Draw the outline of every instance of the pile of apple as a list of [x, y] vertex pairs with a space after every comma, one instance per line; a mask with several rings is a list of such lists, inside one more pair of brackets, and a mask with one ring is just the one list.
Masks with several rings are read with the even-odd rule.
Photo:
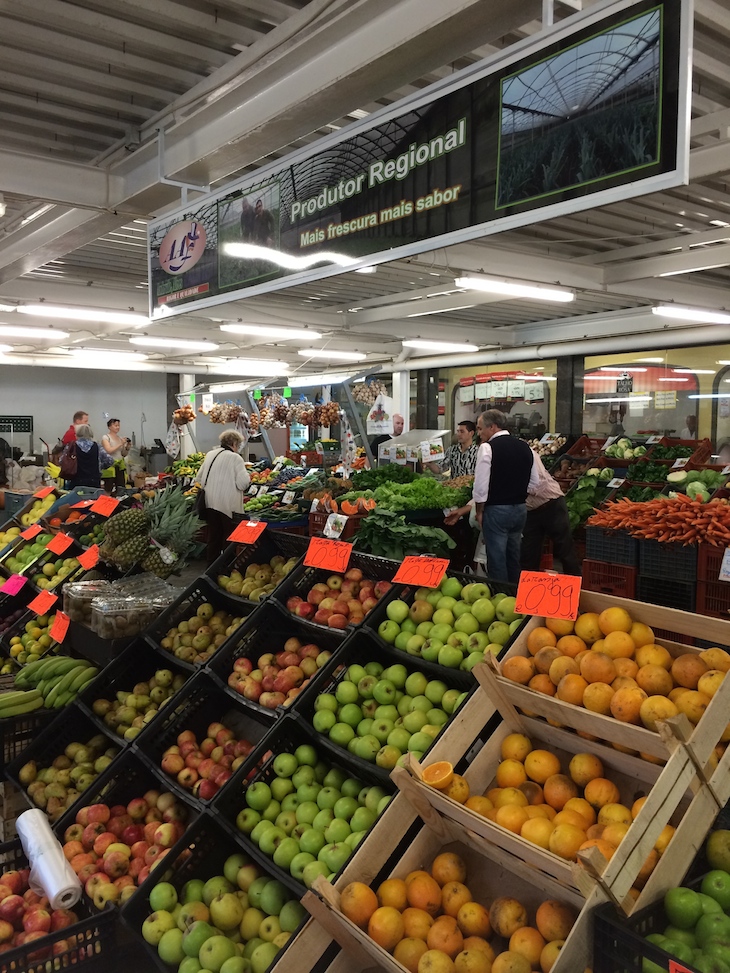
[[321, 649], [314, 643], [302, 643], [298, 637], [289, 637], [280, 651], [261, 654], [255, 664], [251, 659], [244, 657], [236, 659], [227, 680], [228, 687], [248, 699], [267, 708], [274, 709], [281, 705], [288, 705], [304, 688], [313, 676], [331, 657], [331, 651]]
[[296, 594], [287, 599], [286, 606], [289, 611], [301, 618], [332, 628], [343, 629], [348, 625], [355, 625], [361, 623], [366, 615], [374, 608], [380, 597], [390, 589], [391, 583], [387, 581], [375, 581], [363, 577], [362, 571], [356, 568], [351, 568], [343, 575], [333, 574], [324, 582], [315, 583], [304, 599]]
[[419, 588], [411, 605], [401, 600], [391, 601], [386, 608], [387, 619], [378, 626], [378, 634], [386, 642], [407, 653], [444, 666], [469, 671], [489, 654], [498, 655], [520, 625], [524, 616], [515, 612], [515, 598], [501, 593], [492, 594], [488, 585], [480, 581], [463, 586], [456, 578], [444, 577], [438, 589]]
[[199, 742], [193, 730], [184, 730], [178, 735], [176, 744], [167, 748], [162, 755], [161, 768], [168, 775], [175, 778], [180, 786], [192, 792], [196, 798], [209, 801], [230, 778], [254, 748], [255, 744], [245, 739], [237, 740], [234, 732], [219, 722], [212, 722], [207, 729], [207, 736]]
[[244, 574], [235, 569], [231, 571], [229, 575], [218, 575], [215, 582], [225, 591], [230, 594], [243, 597], [253, 601], [258, 601], [270, 594], [283, 578], [287, 576], [298, 563], [298, 557], [292, 557], [287, 560], [282, 556], [278, 555], [271, 558], [268, 564], [251, 564], [246, 567]]
[[190, 664], [201, 664], [207, 661], [226, 640], [246, 620], [241, 617], [234, 617], [224, 610], [216, 610], [212, 604], [204, 601], [190, 618], [178, 622], [174, 627], [170, 628], [160, 642], [161, 647], [179, 659]]
[[146, 724], [157, 715], [158, 710], [185, 684], [185, 677], [181, 674], [175, 675], [170, 669], [160, 669], [146, 682], [138, 682], [131, 691], [118, 690], [114, 699], [98, 698], [93, 702], [92, 709], [95, 715], [103, 720], [104, 724], [128, 742], [136, 738]]
[[75, 820], [64, 832], [63, 853], [96, 908], [102, 911], [108, 903], [123, 904], [146, 878], [154, 866], [184, 833], [188, 811], [171, 793], [149, 790], [142, 797], [133, 799], [125, 806], [96, 803], [80, 809]]
[[293, 753], [283, 752], [274, 757], [272, 767], [274, 776], [269, 780], [253, 780], [243, 794], [246, 806], [235, 819], [238, 829], [249, 836], [278, 866], [289, 871], [294, 878], [310, 888], [317, 875], [332, 876], [340, 870], [391, 799], [381, 787], [370, 786], [321, 760], [315, 748], [303, 743]]
[[385, 669], [380, 663], [372, 661], [364, 665], [356, 664], [350, 665], [343, 680], [338, 683], [334, 693], [322, 693], [316, 698], [313, 725], [318, 733], [327, 734], [332, 742], [360, 758], [388, 770], [403, 763], [403, 756], [410, 751], [420, 760], [453, 712], [468, 694], [448, 687], [442, 680], [430, 680], [420, 671], [409, 672], [404, 665], [395, 664]]
[[207, 879], [191, 879], [178, 891], [170, 882], [160, 882], [151, 891], [149, 901], [153, 912], [144, 921], [141, 932], [146, 942], [156, 948], [161, 961], [181, 973], [206, 970], [221, 973], [265, 973], [307, 914], [301, 905], [282, 884], [265, 873], [244, 854], [233, 854], [224, 862], [223, 874]]
[[119, 752], [119, 748], [107, 746], [109, 740], [102, 734], [97, 734], [86, 743], [74, 742], [67, 745], [63, 753], [57, 756], [49, 766], [39, 768], [35, 760], [27, 761], [19, 770], [19, 780], [33, 803], [44, 810], [52, 823], [58, 820], [63, 814], [109, 765]]
[[[48, 935], [69, 928], [80, 920], [73, 910], [63, 909], [53, 910], [47, 897], [38, 894], [29, 888], [29, 868], [18, 870], [7, 870], [0, 875], [0, 954], [31, 943]], [[67, 952], [75, 944], [75, 937], [71, 934], [68, 939], [60, 940], [53, 944], [53, 956]], [[31, 954], [29, 958], [35, 960], [49, 959], [51, 954], [50, 950]]]

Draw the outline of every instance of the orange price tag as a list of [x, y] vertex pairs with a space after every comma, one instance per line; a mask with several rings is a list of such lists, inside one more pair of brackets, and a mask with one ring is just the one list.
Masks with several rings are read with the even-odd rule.
[[50, 609], [58, 600], [58, 596], [49, 591], [45, 590], [39, 593], [27, 606], [28, 609], [38, 615], [46, 614]]
[[441, 581], [449, 565], [449, 559], [426, 556], [406, 556], [400, 566], [393, 579], [394, 583], [413, 585], [420, 587], [437, 588]]
[[30, 540], [42, 532], [42, 527], [38, 524], [34, 524], [21, 533], [20, 535], [23, 539]]
[[85, 570], [89, 570], [95, 566], [99, 561], [99, 548], [97, 544], [94, 544], [77, 557], [78, 562]]
[[331, 540], [321, 537], [312, 537], [304, 558], [304, 565], [340, 573], [344, 573], [347, 569], [352, 551], [352, 545], [347, 542]]
[[73, 543], [73, 538], [66, 534], [62, 533], [57, 533], [46, 546], [47, 551], [60, 555], [64, 553]]
[[686, 966], [674, 960], [670, 959], [669, 964], [669, 973], [691, 973], [690, 969]]
[[523, 571], [520, 576], [515, 607], [517, 613], [569, 620], [575, 620], [579, 612], [579, 599], [581, 588], [581, 577], [569, 575], [551, 574], [543, 572]]
[[92, 506], [95, 501], [88, 499], [87, 500], [83, 500], [77, 503], [72, 505], [72, 509], [86, 508]]
[[119, 500], [110, 496], [102, 496], [93, 502], [90, 508], [91, 512], [97, 513], [102, 516], [111, 516], [115, 511], [119, 504]]
[[32, 495], [37, 498], [42, 499], [48, 496], [55, 491], [55, 487], [51, 486], [40, 489]]
[[22, 589], [28, 578], [15, 574], [6, 580], [0, 589], [0, 594], [5, 595], [15, 595]]
[[227, 539], [232, 542], [250, 544], [254, 543], [260, 536], [267, 527], [266, 521], [249, 521], [241, 521]]
[[55, 616], [54, 622], [49, 632], [50, 637], [54, 640], [59, 643], [63, 642], [66, 636], [69, 626], [70, 620], [69, 616], [59, 609]]

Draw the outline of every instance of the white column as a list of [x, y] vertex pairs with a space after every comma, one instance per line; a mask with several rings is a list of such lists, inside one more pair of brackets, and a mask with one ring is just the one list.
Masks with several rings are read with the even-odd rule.
[[410, 406], [410, 371], [398, 371], [393, 373], [392, 380], [392, 395], [394, 402], [395, 413], [402, 415], [404, 419], [404, 432], [409, 432]]
[[[181, 447], [180, 458], [185, 458], [192, 453], [196, 451], [191, 438], [188, 425], [180, 427], [181, 437]], [[189, 393], [195, 387], [195, 375], [189, 374], [179, 374], [179, 394]]]

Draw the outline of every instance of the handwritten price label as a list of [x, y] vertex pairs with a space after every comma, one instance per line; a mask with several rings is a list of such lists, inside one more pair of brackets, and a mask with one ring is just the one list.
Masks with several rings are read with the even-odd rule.
[[69, 616], [59, 609], [55, 616], [54, 622], [49, 632], [50, 638], [61, 644], [64, 640], [68, 631], [70, 620]]
[[515, 607], [517, 613], [569, 620], [574, 620], [578, 617], [581, 582], [580, 577], [539, 572], [522, 571], [520, 576]]
[[295, 492], [290, 490], [284, 493], [283, 497], [282, 502], [286, 505], [292, 504], [295, 498]]
[[304, 560], [304, 565], [338, 573], [344, 573], [347, 569], [352, 551], [351, 544], [341, 541], [331, 540], [321, 537], [313, 537], [310, 541]]
[[40, 489], [32, 495], [37, 498], [42, 499], [48, 496], [55, 491], [55, 487], [51, 486]]
[[21, 532], [20, 536], [24, 539], [31, 540], [35, 537], [42, 532], [42, 527], [38, 524], [34, 524], [26, 529], [25, 531]]
[[267, 525], [265, 521], [259, 521], [250, 520], [240, 522], [229, 536], [227, 540], [232, 542], [250, 544], [254, 543], [264, 531]]
[[90, 508], [91, 512], [97, 513], [102, 516], [109, 517], [114, 513], [119, 504], [119, 500], [110, 496], [102, 496], [93, 502]]
[[651, 435], [646, 441], [646, 445], [652, 445], [660, 442], [662, 437], [655, 435]]
[[251, 485], [247, 491], [249, 495], [256, 496], [258, 493], [258, 486], [256, 485]]
[[0, 593], [3, 595], [15, 595], [22, 589], [28, 578], [15, 574], [6, 580], [0, 589]]
[[100, 560], [98, 544], [94, 544], [81, 554], [79, 555], [77, 559], [80, 565], [86, 570], [91, 570]]
[[685, 457], [681, 458], [677, 458], [674, 462], [672, 469], [676, 469], [684, 467], [689, 461], [689, 457]]
[[72, 509], [88, 508], [94, 504], [94, 500], [86, 499], [88, 500], [83, 500], [79, 502], [72, 505]]
[[45, 615], [50, 609], [58, 600], [58, 596], [49, 591], [45, 590], [40, 592], [27, 606], [27, 609], [38, 615]]
[[450, 564], [448, 559], [424, 556], [406, 556], [393, 579], [393, 583], [407, 584], [419, 587], [437, 588]]
[[46, 546], [46, 550], [59, 555], [63, 554], [73, 543], [73, 538], [66, 534], [58, 533]]
[[613, 477], [607, 484], [608, 489], [615, 489], [621, 486], [624, 482], [623, 478], [617, 477]]
[[691, 970], [686, 966], [674, 960], [669, 959], [669, 973], [691, 973]]

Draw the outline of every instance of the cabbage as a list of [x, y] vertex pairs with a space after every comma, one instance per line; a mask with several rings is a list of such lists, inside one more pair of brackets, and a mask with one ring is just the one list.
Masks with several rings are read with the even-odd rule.
[[589, 476], [598, 477], [600, 474], [600, 469], [596, 467], [595, 467], [586, 471], [586, 475]]
[[617, 441], [617, 445], [622, 448], [631, 448], [632, 444], [630, 439], [626, 438], [622, 438]]
[[679, 470], [668, 473], [666, 478], [667, 482], [675, 486], [683, 486], [687, 481], [688, 473], [683, 470]]
[[633, 451], [634, 458], [641, 457], [647, 453], [646, 447], [642, 446], [636, 446]]
[[608, 481], [613, 478], [613, 470], [608, 467], [600, 470], [599, 480], [604, 481]]
[[623, 450], [623, 457], [621, 458], [628, 459], [633, 459], [635, 455], [635, 451], [631, 448], [627, 448]]
[[710, 496], [703, 484], [699, 482], [693, 482], [688, 485], [686, 491], [688, 497], [693, 500], [698, 500], [703, 503], [710, 501]]
[[694, 482], [704, 482], [700, 472], [695, 470], [687, 471], [687, 477], [686, 481], [688, 484]]

